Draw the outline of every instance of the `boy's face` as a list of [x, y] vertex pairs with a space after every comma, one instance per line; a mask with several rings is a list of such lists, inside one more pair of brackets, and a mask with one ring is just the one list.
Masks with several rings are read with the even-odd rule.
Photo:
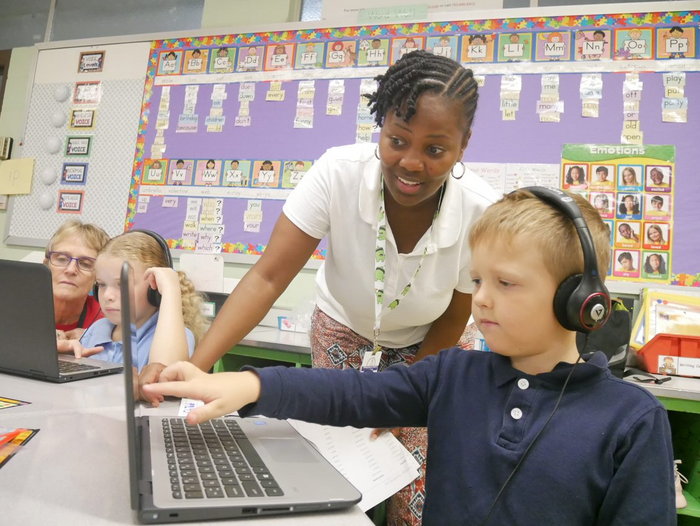
[[596, 172], [597, 178], [599, 182], [604, 182], [606, 181], [608, 176], [608, 172], [604, 170], [601, 170]]
[[381, 42], [378, 40], [373, 40], [371, 44], [373, 49], [379, 49], [381, 45]]
[[177, 162], [176, 164], [176, 168], [179, 169], [183, 169], [184, 167], [184, 162]]
[[663, 202], [662, 200], [652, 200], [651, 203], [653, 209], [657, 211], [661, 211], [662, 210]]
[[509, 37], [510, 42], [513, 43], [517, 43], [519, 40], [519, 35], [515, 34], [511, 34]]
[[632, 271], [634, 270], [633, 263], [632, 259], [624, 257], [620, 262], [621, 266], [624, 271]]
[[[113, 324], [119, 326], [121, 325], [121, 303], [120, 282], [121, 270], [124, 258], [103, 254], [97, 258], [95, 275], [99, 291], [98, 297], [101, 309], [107, 319]], [[147, 301], [147, 294], [148, 284], [144, 277], [146, 269], [144, 263], [131, 261], [131, 265], [134, 270], [134, 288], [136, 320], [137, 327], [139, 327], [153, 315], [157, 309]]]
[[518, 236], [509, 242], [499, 241], [484, 241], [473, 248], [471, 274], [475, 287], [472, 300], [472, 312], [477, 326], [483, 335], [489, 347], [496, 353], [510, 357], [514, 367], [526, 371], [525, 363], [550, 364], [549, 371], [561, 360], [576, 359], [576, 347], [570, 343], [572, 333], [557, 323], [553, 308], [553, 300], [558, 284], [546, 269], [544, 258], [538, 250], [532, 250], [532, 240], [527, 236]]
[[268, 162], [264, 162], [262, 165], [262, 169], [268, 171], [272, 169], [272, 164]]
[[634, 29], [629, 31], [629, 35], [631, 39], [635, 40], [639, 39], [641, 35], [641, 31], [637, 30], [639, 29]]

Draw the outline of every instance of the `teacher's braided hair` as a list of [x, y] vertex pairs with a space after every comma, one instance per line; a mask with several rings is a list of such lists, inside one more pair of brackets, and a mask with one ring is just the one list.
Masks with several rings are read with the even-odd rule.
[[416, 103], [420, 95], [426, 92], [432, 92], [462, 105], [464, 118], [467, 124], [467, 131], [471, 128], [477, 106], [478, 94], [477, 84], [472, 71], [463, 67], [457, 61], [421, 50], [417, 50], [406, 54], [387, 70], [385, 74], [377, 76], [378, 86], [377, 91], [369, 97], [370, 109], [374, 114], [377, 125], [382, 126], [388, 112], [393, 109], [397, 117], [401, 117], [407, 123], [416, 112]]

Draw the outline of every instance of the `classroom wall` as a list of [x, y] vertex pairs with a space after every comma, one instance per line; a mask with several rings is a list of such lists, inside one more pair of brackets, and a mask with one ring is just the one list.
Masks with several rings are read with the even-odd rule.
[[246, 24], [257, 25], [296, 21], [301, 0], [268, 0], [258, 3], [254, 3], [249, 0], [205, 0], [201, 28], [220, 28], [230, 26], [238, 27]]
[[[27, 107], [27, 86], [37, 51], [32, 47], [13, 49], [2, 110], [0, 114], [0, 136], [12, 136], [14, 140], [13, 158], [22, 154], [20, 144], [25, 128], [24, 118]], [[289, 21], [290, 14], [298, 5], [298, 0], [266, 0], [264, 9], [251, 9], [251, 3], [247, 0], [205, 0], [201, 27], [215, 27], [220, 28], [233, 25], [281, 23]], [[313, 298], [315, 270], [303, 270], [291, 284], [275, 305], [279, 308], [291, 309], [301, 302]], [[4, 242], [4, 236], [8, 214], [6, 210], [0, 210], [0, 259], [19, 260], [37, 248], [8, 245]], [[226, 264], [224, 274], [230, 278], [241, 278], [251, 265], [235, 264]]]

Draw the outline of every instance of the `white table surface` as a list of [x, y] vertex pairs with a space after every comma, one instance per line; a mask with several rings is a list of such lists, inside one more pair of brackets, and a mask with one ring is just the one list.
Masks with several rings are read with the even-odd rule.
[[[0, 469], [0, 524], [37, 525], [99, 525], [138, 524], [135, 513], [130, 508], [123, 379], [121, 374], [62, 384], [54, 384], [0, 374], [0, 396], [28, 401], [28, 405], [0, 410], [0, 428], [40, 428], [39, 432]], [[279, 525], [340, 526], [369, 525], [373, 524], [358, 506], [342, 511], [292, 515], [277, 517], [199, 522], [197, 524], [274, 526]], [[157, 410], [144, 406], [142, 413], [176, 414], [180, 403], [170, 402]]]

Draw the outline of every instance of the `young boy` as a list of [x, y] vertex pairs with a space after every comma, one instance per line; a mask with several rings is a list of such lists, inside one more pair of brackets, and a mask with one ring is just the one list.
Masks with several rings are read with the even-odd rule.
[[[177, 363], [160, 373], [160, 383], [143, 388], [151, 395], [186, 396], [205, 400], [206, 405], [188, 414], [191, 425], [239, 409], [240, 416], [256, 414], [342, 426], [369, 427], [428, 426], [429, 442], [423, 525], [564, 525], [569, 526], [627, 524], [662, 526], [676, 524], [671, 436], [665, 408], [645, 389], [618, 379], [610, 374], [605, 356], [599, 352], [577, 364], [576, 334], [561, 327], [553, 312], [553, 300], [560, 282], [583, 271], [583, 251], [571, 218], [528, 192], [516, 191], [490, 207], [471, 230], [473, 294], [473, 316], [492, 352], [465, 351], [454, 347], [406, 367], [394, 366], [381, 373], [276, 367], [209, 376], [189, 363]], [[609, 232], [592, 205], [578, 195], [571, 194], [589, 225], [600, 270], [609, 268]], [[519, 468], [515, 468], [554, 412], [553, 416]], [[501, 496], [497, 496], [512, 473], [512, 478]]]

